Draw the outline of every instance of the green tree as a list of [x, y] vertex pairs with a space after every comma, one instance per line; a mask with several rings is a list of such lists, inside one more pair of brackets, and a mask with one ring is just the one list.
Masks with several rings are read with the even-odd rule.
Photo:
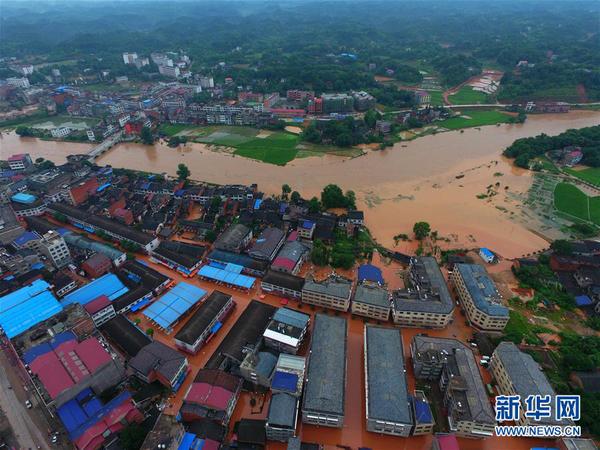
[[216, 240], [217, 236], [215, 231], [214, 230], [210, 230], [206, 232], [204, 240], [210, 243], [212, 243]]
[[292, 191], [291, 187], [287, 184], [283, 184], [282, 187], [282, 197], [285, 199], [289, 198], [288, 197], [288, 196]]
[[293, 191], [290, 198], [293, 203], [296, 204], [301, 200], [301, 196], [298, 191]]
[[309, 125], [303, 132], [301, 136], [303, 140], [313, 143], [320, 143], [322, 139], [322, 138], [321, 134], [317, 128], [314, 124]]
[[145, 429], [139, 424], [133, 423], [124, 428], [119, 434], [120, 442], [125, 450], [137, 450], [141, 448], [147, 433]]
[[24, 126], [19, 126], [15, 129], [15, 133], [21, 137], [30, 137], [34, 136], [34, 133], [32, 129], [28, 127]]
[[347, 190], [345, 194], [345, 206], [350, 209], [356, 209], [356, 196], [354, 191], [350, 190]]
[[321, 202], [326, 209], [331, 208], [338, 208], [346, 206], [346, 199], [340, 187], [334, 184], [328, 184], [323, 190], [321, 194]]
[[67, 217], [63, 214], [59, 212], [55, 212], [53, 215], [54, 219], [62, 223], [66, 223], [67, 221]]
[[335, 139], [335, 144], [339, 147], [348, 147], [352, 146], [353, 142], [352, 135], [349, 133], [343, 133], [338, 135]]
[[421, 221], [414, 224], [413, 229], [415, 236], [418, 240], [421, 240], [428, 236], [431, 230], [430, 226], [427, 222]]
[[210, 208], [210, 212], [215, 214], [219, 211], [222, 201], [221, 197], [217, 196], [216, 196], [211, 199]]
[[179, 163], [177, 171], [178, 179], [181, 180], [186, 180], [190, 175], [190, 171], [187, 166], [183, 163]]
[[151, 337], [154, 335], [154, 329], [152, 328], [147, 328], [146, 330], [146, 334]]
[[326, 266], [329, 261], [329, 251], [326, 245], [320, 240], [315, 240], [311, 254], [311, 260], [315, 265], [320, 266]]
[[141, 130], [140, 136], [143, 143], [147, 145], [152, 145], [154, 142], [154, 137], [152, 132], [150, 128], [148, 127], [143, 127]]
[[318, 213], [321, 209], [321, 205], [317, 197], [313, 197], [308, 201], [308, 206], [309, 212], [314, 213]]
[[364, 116], [364, 121], [367, 126], [371, 129], [375, 128], [376, 123], [381, 117], [380, 113], [373, 109], [372, 109], [368, 111], [367, 111]]
[[556, 254], [561, 255], [570, 255], [572, 252], [572, 245], [569, 241], [560, 239], [553, 241], [550, 246], [550, 247]]

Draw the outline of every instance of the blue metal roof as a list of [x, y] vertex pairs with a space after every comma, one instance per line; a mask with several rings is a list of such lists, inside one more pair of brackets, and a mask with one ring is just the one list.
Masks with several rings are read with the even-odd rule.
[[14, 240], [14, 243], [18, 246], [22, 246], [28, 242], [40, 239], [40, 237], [37, 233], [29, 231], [26, 231]]
[[178, 445], [178, 450], [189, 450], [191, 449], [193, 444], [196, 439], [196, 435], [192, 433], [186, 432], [183, 436], [183, 437], [179, 446]]
[[112, 301], [128, 292], [129, 290], [115, 274], [109, 273], [70, 293], [63, 298], [62, 303], [65, 306], [74, 303], [79, 303], [83, 305], [97, 298], [101, 295], [105, 295]]
[[182, 282], [177, 285], [147, 308], [143, 314], [164, 329], [170, 331], [173, 324], [184, 314], [206, 295], [206, 291], [191, 284]]
[[309, 315], [302, 313], [296, 311], [288, 308], [280, 308], [274, 313], [273, 319], [282, 323], [293, 326], [297, 328], [304, 329], [307, 325], [310, 319]]
[[[198, 272], [199, 276], [230, 285], [241, 287], [249, 290], [253, 285], [256, 279], [255, 278], [240, 274], [237, 270], [240, 266], [231, 263], [226, 265], [224, 269], [220, 269], [212, 266], [213, 265], [206, 265], [200, 268]], [[235, 268], [236, 271], [227, 270]]]
[[381, 285], [385, 283], [383, 278], [382, 271], [377, 267], [373, 265], [369, 264], [365, 264], [358, 267], [358, 279], [359, 283], [364, 281], [368, 281], [375, 282]]
[[111, 183], [104, 183], [104, 184], [98, 187], [96, 191], [97, 192], [101, 192], [110, 186], [111, 186]]
[[42, 280], [35, 280], [33, 283], [9, 294], [0, 298], [0, 325], [8, 337], [12, 338], [54, 315], [61, 311], [63, 308], [50, 290], [49, 284]]
[[593, 302], [590, 298], [589, 296], [585, 295], [575, 296], [575, 301], [577, 306], [581, 307], [582, 306], [588, 306], [593, 304]]
[[495, 257], [494, 253], [490, 250], [487, 248], [480, 248], [480, 252], [484, 254], [486, 257], [491, 258]]
[[286, 372], [276, 371], [273, 377], [271, 384], [271, 388], [294, 393], [297, 389], [298, 380], [299, 378], [297, 374]]
[[414, 402], [415, 414], [415, 419], [417, 423], [433, 423], [433, 418], [431, 410], [429, 404], [423, 400], [415, 397], [413, 398]]
[[262, 203], [262, 199], [256, 199], [254, 203], [253, 209], [255, 209], [255, 210], [259, 209]]
[[37, 198], [37, 197], [31, 194], [29, 194], [20, 192], [16, 194], [14, 194], [11, 198], [11, 200], [17, 203], [26, 204], [31, 204], [35, 202]]

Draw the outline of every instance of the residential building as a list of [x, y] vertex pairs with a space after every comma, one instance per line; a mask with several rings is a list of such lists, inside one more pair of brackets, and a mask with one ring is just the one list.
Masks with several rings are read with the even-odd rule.
[[450, 431], [460, 436], [479, 438], [485, 438], [493, 436], [496, 422], [481, 375], [479, 368], [472, 351], [468, 346], [455, 339], [437, 338], [420, 335], [416, 335], [411, 342], [411, 356], [415, 379], [438, 383], [440, 391], [443, 397]]
[[280, 271], [273, 270], [269, 270], [262, 279], [261, 284], [261, 291], [297, 300], [301, 300], [303, 287], [305, 282], [304, 278]]
[[[527, 353], [522, 352], [513, 342], [501, 342], [494, 351], [490, 360], [490, 370], [495, 380], [499, 395], [519, 395], [522, 404], [520, 418], [516, 423], [523, 426], [544, 425], [572, 425], [571, 421], [555, 421], [554, 400], [556, 393], [538, 363]], [[552, 413], [550, 418], [542, 418], [538, 421], [528, 418], [523, 412], [527, 410], [525, 400], [530, 395], [550, 396]]]
[[61, 235], [54, 231], [50, 231], [43, 235], [43, 238], [40, 243], [40, 250], [50, 261], [54, 266], [60, 269], [66, 266], [72, 262], [70, 251], [65, 241]]
[[0, 205], [0, 243], [7, 244], [12, 242], [24, 233], [24, 228], [19, 221], [15, 213], [10, 206]]
[[125, 64], [135, 64], [135, 63], [138, 58], [138, 54], [135, 52], [124, 52], [122, 55], [124, 63]]
[[308, 331], [310, 319], [310, 315], [288, 308], [279, 308], [263, 334], [265, 346], [277, 351], [296, 355]]
[[299, 222], [297, 229], [298, 236], [303, 239], [312, 240], [316, 227], [316, 222], [311, 220], [303, 220]]
[[119, 314], [103, 324], [100, 328], [102, 332], [118, 350], [124, 354], [128, 358], [133, 358], [146, 346], [153, 341], [148, 335], [132, 322], [124, 314]]
[[52, 137], [59, 139], [67, 136], [72, 133], [72, 129], [68, 127], [58, 127], [57, 128], [53, 128], [50, 132]]
[[194, 354], [217, 333], [229, 313], [235, 306], [232, 296], [215, 290], [208, 297], [178, 332], [175, 336], [175, 345], [185, 351]]
[[593, 439], [579, 438], [570, 438], [564, 437], [559, 439], [557, 443], [557, 448], [560, 450], [598, 450], [597, 446]]
[[95, 253], [90, 257], [82, 263], [81, 268], [89, 277], [93, 278], [97, 278], [111, 271], [112, 267], [112, 262], [108, 257], [101, 253]]
[[418, 327], [443, 328], [451, 321], [454, 308], [454, 302], [451, 296], [444, 278], [435, 259], [431, 257], [416, 257], [410, 259], [406, 283], [408, 287], [404, 289], [393, 291], [392, 296], [392, 315], [394, 323], [405, 326]]
[[359, 284], [356, 289], [351, 307], [352, 314], [354, 314], [379, 320], [386, 321], [389, 319], [390, 307], [390, 298], [388, 290], [384, 287], [377, 286], [366, 284]]
[[33, 163], [29, 154], [25, 153], [26, 154], [19, 154], [13, 155], [8, 158], [8, 163], [11, 170], [24, 170], [32, 166]]
[[116, 316], [116, 312], [112, 303], [106, 295], [101, 295], [97, 298], [89, 302], [84, 305], [84, 309], [89, 313], [96, 327], [99, 327], [110, 320]]
[[272, 261], [284, 243], [286, 237], [284, 232], [278, 228], [269, 227], [264, 230], [261, 233], [254, 244], [248, 249], [248, 254], [252, 257], [261, 260]]
[[322, 426], [341, 428], [344, 424], [345, 408], [347, 333], [347, 322], [345, 318], [320, 314], [315, 314], [314, 324], [302, 409], [302, 419], [304, 423]]
[[302, 292], [302, 302], [314, 305], [343, 311], [347, 311], [350, 305], [353, 284], [351, 280], [335, 275], [331, 275], [330, 277], [320, 282], [318, 282], [311, 278], [306, 279]]
[[307, 247], [298, 241], [288, 241], [283, 246], [273, 261], [271, 268], [272, 270], [279, 271], [295, 275], [299, 272], [304, 262], [309, 255], [309, 251]]
[[432, 434], [435, 423], [430, 405], [423, 391], [416, 390], [413, 397], [414, 427], [412, 433], [413, 436], [424, 435], [428, 435]]
[[276, 365], [274, 369], [270, 387], [273, 393], [287, 393], [299, 398], [302, 394], [306, 364], [306, 360], [304, 357], [280, 353]]
[[412, 401], [408, 394], [407, 382], [401, 333], [400, 329], [366, 325], [364, 331], [364, 343], [366, 414], [367, 430], [371, 432], [406, 437], [410, 436], [414, 423], [412, 409]]
[[354, 109], [358, 111], [366, 111], [374, 106], [376, 102], [376, 100], [373, 96], [368, 93], [364, 91], [357, 92], [353, 92], [354, 104]]
[[94, 232], [98, 229], [111, 236], [119, 240], [125, 240], [141, 247], [144, 251], [148, 253], [157, 248], [159, 244], [159, 239], [154, 236], [140, 232], [132, 228], [113, 220], [98, 216], [92, 215], [81, 209], [61, 203], [53, 203], [47, 207], [50, 211], [60, 213], [66, 216], [69, 221], [76, 227], [81, 228], [88, 232]]
[[287, 90], [286, 95], [287, 100], [290, 101], [303, 102], [313, 98], [315, 94], [314, 91], [309, 91], [293, 89], [294, 90]]
[[353, 111], [354, 103], [354, 99], [351, 95], [340, 93], [335, 93], [333, 94], [322, 94], [321, 98], [323, 103], [323, 112], [328, 114], [331, 113], [345, 113]]
[[415, 103], [418, 105], [427, 105], [431, 103], [431, 95], [429, 92], [422, 90], [417, 90], [414, 95], [415, 99]]
[[174, 78], [178, 78], [180, 75], [180, 68], [177, 66], [160, 65], [158, 66], [159, 72], [160, 74], [169, 77]]
[[188, 371], [188, 362], [186, 357], [181, 353], [162, 343], [157, 341], [153, 341], [141, 349], [129, 362], [128, 367], [131, 372], [146, 383], [150, 383], [156, 380], [173, 391], [176, 392], [184, 381]]
[[294, 437], [297, 424], [299, 408], [299, 399], [287, 393], [274, 393], [271, 397], [265, 428], [267, 439], [284, 442], [288, 442], [289, 438]]
[[267, 349], [264, 349], [259, 351], [248, 352], [239, 367], [239, 373], [243, 378], [254, 386], [259, 386], [263, 388], [267, 388], [270, 386], [272, 378], [277, 361], [277, 355], [273, 352]]
[[214, 243], [214, 248], [225, 251], [229, 251], [239, 253], [247, 247], [252, 238], [252, 230], [241, 224], [233, 224], [220, 235]]
[[30, 83], [27, 77], [10, 77], [6, 79], [7, 84], [14, 87], [19, 88], [26, 89], [30, 88]]
[[502, 304], [502, 298], [497, 289], [494, 283], [487, 273], [484, 267], [480, 265], [459, 263], [454, 265], [454, 269], [451, 276], [457, 293], [467, 316], [471, 324], [480, 330], [494, 332], [501, 332], [509, 321], [509, 309]]
[[200, 370], [186, 393], [180, 413], [184, 421], [193, 421], [208, 418], [219, 424], [227, 425], [235, 407], [242, 385], [242, 379], [227, 373], [220, 370], [210, 369], [205, 368]]

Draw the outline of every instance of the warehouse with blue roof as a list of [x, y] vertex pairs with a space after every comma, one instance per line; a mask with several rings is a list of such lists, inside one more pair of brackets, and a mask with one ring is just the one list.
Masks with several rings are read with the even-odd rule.
[[178, 322], [181, 318], [184, 315], [206, 296], [207, 292], [204, 290], [191, 284], [182, 282], [178, 284], [168, 292], [153, 303], [144, 311], [144, 315], [168, 333], [170, 333], [174, 324]]
[[498, 332], [502, 331], [508, 322], [509, 318], [509, 311], [507, 307], [502, 304], [502, 298], [493, 281], [489, 276], [483, 266], [475, 264], [471, 264], [459, 263], [454, 265], [454, 270], [451, 277], [455, 286], [468, 319], [472, 325], [481, 330], [486, 331]]
[[231, 263], [224, 265], [211, 262], [211, 263], [200, 268], [198, 272], [199, 277], [213, 282], [222, 283], [228, 286], [247, 290], [252, 288], [256, 280], [255, 278], [240, 274], [244, 268], [242, 266]]
[[119, 297], [127, 293], [129, 290], [115, 274], [109, 273], [89, 283], [67, 295], [63, 298], [62, 303], [65, 306], [73, 303], [77, 303], [84, 305], [102, 295], [108, 297], [110, 301], [113, 301]]
[[46, 281], [38, 279], [29, 285], [25, 286], [20, 289], [0, 298], [0, 325], [8, 338], [12, 338], [18, 335], [45, 320], [60, 312], [63, 308], [50, 290], [50, 286]]

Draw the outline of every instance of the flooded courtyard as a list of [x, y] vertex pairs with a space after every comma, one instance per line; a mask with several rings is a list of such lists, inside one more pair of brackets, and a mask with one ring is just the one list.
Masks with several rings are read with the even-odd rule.
[[[190, 144], [174, 149], [160, 143], [150, 146], [123, 142], [99, 158], [97, 162], [114, 166], [175, 175], [179, 163], [186, 163], [193, 179], [217, 183], [258, 183], [260, 189], [269, 194], [278, 194], [285, 182], [306, 197], [317, 196], [325, 185], [332, 183], [356, 191], [359, 209], [364, 209], [368, 228], [381, 244], [393, 248], [395, 235], [403, 233], [411, 235], [414, 222], [423, 220], [429, 222], [433, 230], [438, 231], [441, 246], [456, 247], [488, 246], [505, 258], [514, 258], [548, 247], [547, 236], [540, 233], [540, 225], [535, 216], [522, 206], [521, 199], [525, 197], [532, 181], [530, 172], [516, 169], [501, 156], [502, 151], [516, 139], [543, 133], [554, 135], [569, 129], [600, 124], [600, 112], [577, 111], [566, 114], [530, 115], [525, 124], [490, 126], [436, 134], [401, 143], [383, 151], [373, 150], [360, 157], [349, 159], [332, 156], [297, 159], [284, 166], [270, 165], [212, 149], [203, 144]], [[0, 156], [3, 160], [14, 153], [29, 152], [33, 158], [42, 157], [61, 163], [67, 155], [86, 152], [90, 145], [21, 138], [13, 134], [4, 134], [0, 141]], [[414, 249], [414, 243], [400, 241], [395, 248], [400, 251]]]

